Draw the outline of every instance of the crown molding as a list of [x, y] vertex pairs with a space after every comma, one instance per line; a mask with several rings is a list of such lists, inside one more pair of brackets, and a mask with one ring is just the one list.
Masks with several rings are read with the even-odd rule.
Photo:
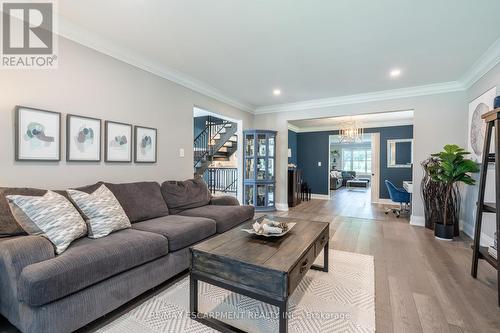
[[290, 123], [288, 123], [288, 129], [297, 133], [301, 131], [301, 129], [297, 126], [294, 125]]
[[[387, 121], [361, 121], [357, 124], [364, 129], [370, 128], [389, 127], [402, 126], [413, 125], [413, 120], [389, 120]], [[290, 130], [290, 125], [294, 126], [297, 130], [293, 130], [298, 133], [312, 132], [335, 131], [340, 130], [342, 126], [341, 125], [321, 126], [298, 127], [291, 124], [288, 125]]]
[[254, 113], [255, 107], [230, 96], [210, 85], [157, 62], [153, 62], [142, 55], [132, 50], [121, 47], [109, 40], [95, 33], [93, 33], [74, 24], [59, 14], [58, 18], [59, 22], [57, 32], [58, 35], [90, 48], [138, 68], [178, 84], [184, 87], [219, 101], [250, 113]]
[[396, 99], [413, 97], [461, 91], [466, 90], [461, 82], [455, 81], [439, 83], [412, 87], [365, 93], [341, 96], [329, 98], [312, 100], [293, 103], [275, 105], [260, 107], [256, 108], [255, 113], [259, 114], [279, 112], [309, 110], [313, 109], [330, 107], [342, 105], [355, 104]]
[[500, 38], [495, 41], [469, 69], [462, 77], [460, 80], [466, 89], [470, 88], [470, 87], [480, 79], [495, 66], [500, 63]]

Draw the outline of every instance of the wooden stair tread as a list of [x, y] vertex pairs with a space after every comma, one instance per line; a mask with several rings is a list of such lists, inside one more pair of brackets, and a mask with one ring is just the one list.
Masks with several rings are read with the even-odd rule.
[[484, 203], [483, 206], [483, 211], [486, 212], [492, 213], [496, 213], [496, 203]]

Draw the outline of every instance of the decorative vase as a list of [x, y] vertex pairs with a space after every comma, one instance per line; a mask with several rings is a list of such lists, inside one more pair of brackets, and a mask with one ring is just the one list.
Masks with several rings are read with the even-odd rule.
[[449, 224], [435, 223], [434, 228], [435, 239], [436, 238], [442, 240], [448, 241], [452, 241], [454, 236], [454, 226], [453, 224]]
[[[445, 201], [446, 185], [440, 182], [433, 181], [429, 174], [428, 169], [429, 165], [436, 162], [431, 158], [421, 163], [424, 170], [424, 176], [421, 183], [421, 194], [424, 206], [425, 226], [430, 229], [435, 229], [435, 226], [439, 225], [443, 225]], [[461, 200], [458, 185], [453, 185], [447, 204], [448, 206], [448, 215], [446, 229], [451, 228], [453, 236], [459, 236], [459, 226], [460, 204]], [[438, 237], [444, 239], [446, 237]]]

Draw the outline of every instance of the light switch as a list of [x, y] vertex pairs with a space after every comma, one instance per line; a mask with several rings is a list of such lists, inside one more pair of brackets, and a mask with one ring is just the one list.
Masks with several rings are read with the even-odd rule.
[[179, 156], [181, 157], [185, 157], [185, 152], [183, 148], [180, 148], [179, 151]]
[[318, 167], [321, 167], [322, 165], [321, 161], [318, 162]]

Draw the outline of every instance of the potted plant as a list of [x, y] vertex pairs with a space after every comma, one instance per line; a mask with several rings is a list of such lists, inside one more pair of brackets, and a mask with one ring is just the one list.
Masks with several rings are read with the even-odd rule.
[[469, 174], [479, 172], [479, 168], [474, 161], [465, 158], [465, 156], [471, 154], [462, 148], [456, 145], [445, 145], [443, 151], [431, 155], [437, 158], [437, 162], [430, 166], [428, 171], [432, 180], [443, 185], [443, 192], [437, 198], [439, 204], [437, 206], [441, 208], [442, 212], [442, 221], [435, 221], [434, 229], [436, 238], [446, 240], [452, 240], [453, 238], [455, 225], [458, 226], [458, 220], [460, 200], [459, 193], [458, 184], [463, 183], [467, 185], [474, 185], [475, 181]]

